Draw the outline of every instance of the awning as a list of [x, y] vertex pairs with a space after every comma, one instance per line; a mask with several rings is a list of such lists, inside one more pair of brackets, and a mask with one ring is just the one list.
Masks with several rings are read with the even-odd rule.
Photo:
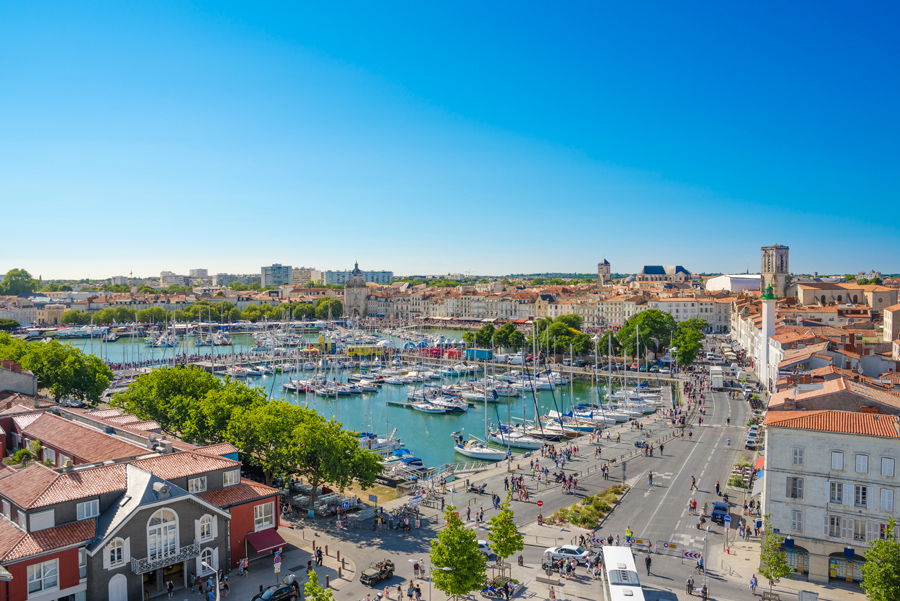
[[[753, 484], [752, 490], [751, 497], [755, 497], [762, 493], [763, 489], [763, 478], [759, 477]], [[760, 475], [763, 474], [761, 470]]]
[[757, 470], [762, 470], [764, 466], [764, 456], [759, 456], [761, 457], [758, 457], [754, 465], [754, 469]]
[[273, 527], [268, 529], [253, 533], [247, 535], [246, 539], [258, 553], [262, 553], [286, 546], [286, 542]]

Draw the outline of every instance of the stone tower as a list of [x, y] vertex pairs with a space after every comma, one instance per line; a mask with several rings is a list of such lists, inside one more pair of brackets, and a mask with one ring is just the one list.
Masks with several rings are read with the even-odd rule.
[[352, 319], [365, 317], [366, 311], [367, 285], [359, 268], [357, 262], [349, 277], [344, 289], [344, 315]]
[[607, 285], [612, 283], [611, 276], [611, 265], [605, 258], [602, 262], [598, 263], [598, 270], [597, 283], [602, 286]]
[[758, 340], [759, 346], [757, 353], [759, 360], [757, 366], [757, 376], [767, 389], [771, 391], [777, 371], [778, 365], [770, 366], [769, 339], [775, 334], [776, 324], [776, 297], [774, 293], [773, 286], [769, 285], [761, 296], [762, 312], [761, 332]]
[[764, 290], [771, 285], [774, 295], [778, 298], [786, 297], [787, 289], [790, 283], [790, 275], [788, 259], [789, 247], [781, 245], [775, 245], [761, 248], [761, 290]]

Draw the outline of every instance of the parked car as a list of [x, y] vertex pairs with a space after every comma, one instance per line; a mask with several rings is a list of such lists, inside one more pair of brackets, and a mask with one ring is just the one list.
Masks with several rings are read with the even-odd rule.
[[574, 558], [580, 564], [586, 565], [588, 563], [591, 553], [576, 545], [565, 545], [558, 547], [549, 548], [545, 551], [545, 555], [549, 554], [554, 560]]
[[496, 554], [489, 546], [489, 542], [485, 540], [478, 540], [478, 550], [483, 554], [486, 559], [489, 559]]
[[666, 367], [662, 367], [659, 369], [659, 373], [664, 374], [668, 374], [670, 373], [670, 369]]
[[748, 438], [746, 442], [745, 443], [745, 448], [749, 450], [755, 450], [757, 446], [757, 439], [753, 438]]
[[286, 577], [284, 581], [275, 585], [270, 586], [253, 597], [251, 601], [295, 601], [300, 598], [300, 586], [293, 574]]
[[713, 522], [720, 523], [724, 524], [724, 519], [727, 514], [728, 516], [728, 507], [726, 503], [722, 501], [716, 501], [713, 505], [711, 513], [711, 519]]
[[659, 370], [660, 369], [656, 366], [651, 366], [650, 368], [650, 372], [653, 373], [657, 373]]

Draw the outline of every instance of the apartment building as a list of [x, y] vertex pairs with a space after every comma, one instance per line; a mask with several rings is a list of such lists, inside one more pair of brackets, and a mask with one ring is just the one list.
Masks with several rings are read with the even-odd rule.
[[810, 581], [825, 583], [831, 581], [860, 582], [863, 555], [873, 541], [885, 537], [889, 519], [895, 515], [894, 500], [900, 487], [897, 470], [900, 459], [900, 428], [897, 416], [832, 410], [808, 411], [769, 411], [765, 417], [766, 448], [763, 484], [762, 511], [771, 515], [772, 524], [785, 539], [784, 550], [794, 571], [808, 575]]
[[291, 285], [292, 281], [292, 270], [290, 266], [278, 264], [271, 264], [273, 265], [261, 267], [260, 282], [261, 287]]

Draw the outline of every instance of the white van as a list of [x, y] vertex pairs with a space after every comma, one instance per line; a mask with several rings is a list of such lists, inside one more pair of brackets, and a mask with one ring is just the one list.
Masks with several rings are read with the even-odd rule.
[[517, 353], [508, 356], [508, 363], [512, 365], [522, 365], [524, 361], [522, 353]]

